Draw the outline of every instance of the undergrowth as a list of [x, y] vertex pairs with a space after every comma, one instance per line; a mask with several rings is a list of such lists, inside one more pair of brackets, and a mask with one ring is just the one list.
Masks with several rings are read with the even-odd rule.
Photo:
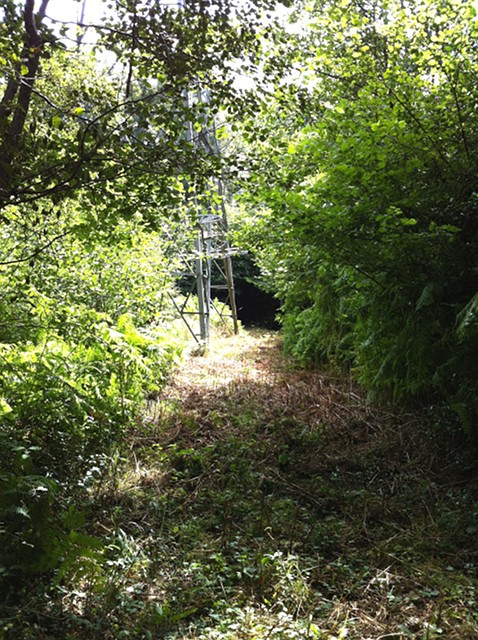
[[473, 458], [429, 415], [397, 414], [367, 405], [356, 386], [321, 373], [291, 369], [283, 358], [275, 334], [251, 333], [216, 340], [208, 356], [189, 358], [163, 393], [149, 400], [142, 417], [129, 432], [123, 446], [110, 461], [108, 474], [92, 483], [73, 532], [82, 551], [64, 560], [61, 571], [40, 581], [3, 605], [0, 638], [77, 639], [261, 640], [304, 639], [417, 640], [478, 638], [478, 611], [476, 470]]

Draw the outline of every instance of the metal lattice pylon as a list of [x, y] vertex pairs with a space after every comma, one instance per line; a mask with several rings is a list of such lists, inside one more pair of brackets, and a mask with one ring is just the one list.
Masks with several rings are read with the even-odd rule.
[[[178, 275], [189, 276], [192, 280], [192, 284], [183, 302], [179, 303], [171, 296], [173, 303], [196, 342], [202, 346], [207, 346], [210, 341], [210, 329], [211, 311], [214, 310], [227, 327], [227, 316], [232, 322], [234, 333], [238, 334], [238, 324], [232, 263], [233, 250], [228, 239], [228, 229], [223, 184], [221, 178], [211, 178], [206, 190], [207, 194], [202, 194], [201, 203], [194, 191], [189, 186], [186, 207], [189, 212], [188, 218], [195, 220], [194, 241], [189, 235], [189, 243], [186, 235], [174, 242], [180, 264]], [[219, 155], [219, 147], [216, 134], [214, 119], [205, 114], [200, 133], [196, 132], [191, 123], [187, 123], [186, 133], [188, 141], [198, 149], [209, 154]], [[189, 91], [185, 96], [186, 107], [191, 107], [193, 103], [206, 105], [210, 102], [207, 90], [198, 89], [193, 95]], [[217, 295], [222, 297], [225, 306], [218, 307], [215, 302]], [[195, 293], [197, 297], [197, 305], [195, 309], [190, 308]]]
[[[191, 283], [181, 304], [172, 297], [173, 302], [194, 339], [201, 345], [206, 346], [210, 340], [210, 325], [211, 313], [214, 309], [218, 316], [226, 326], [230, 326], [228, 319], [232, 324], [234, 332], [238, 333], [238, 326], [232, 266], [232, 256], [234, 251], [229, 245], [225, 231], [223, 217], [216, 214], [203, 214], [198, 217], [196, 225], [194, 247], [191, 251], [184, 251], [179, 255], [180, 267], [177, 275], [190, 277]], [[216, 304], [216, 296], [221, 296], [224, 304], [220, 306]]]

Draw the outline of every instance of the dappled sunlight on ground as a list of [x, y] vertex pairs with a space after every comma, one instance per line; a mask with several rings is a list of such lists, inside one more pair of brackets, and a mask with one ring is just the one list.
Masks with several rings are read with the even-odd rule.
[[155, 640], [439, 640], [476, 640], [478, 636], [478, 589], [476, 532], [478, 490], [472, 456], [466, 456], [428, 416], [369, 404], [358, 386], [329, 372], [298, 369], [283, 355], [279, 333], [253, 330], [234, 336], [214, 336], [207, 355], [188, 353], [159, 396], [148, 400], [141, 418], [126, 432], [122, 448], [111, 462], [110, 474], [91, 484], [89, 509], [94, 516], [86, 525], [93, 542], [87, 554], [72, 557], [62, 580], [60, 612], [73, 630], [70, 640]]
[[[359, 640], [383, 638], [478, 638], [478, 626], [469, 606], [476, 602], [475, 551], [469, 508], [474, 502], [459, 461], [440, 445], [440, 436], [426, 417], [368, 405], [359, 387], [328, 373], [296, 369], [283, 357], [279, 333], [246, 331], [237, 336], [214, 338], [207, 355], [190, 354], [145, 417], [144, 427], [130, 440], [133, 447], [157, 446], [170, 464], [168, 475], [148, 480], [161, 494], [171, 494], [182, 544], [193, 548], [184, 557], [218, 574], [208, 580], [217, 601], [207, 617], [190, 621], [189, 630], [171, 632], [170, 638], [232, 639], [247, 638], [352, 638]], [[147, 470], [142, 469], [141, 485], [148, 482]]]
[[212, 336], [211, 343], [205, 355], [200, 355], [193, 351], [189, 356], [178, 373], [179, 379], [183, 378], [187, 380], [188, 384], [197, 384], [211, 387], [243, 378], [265, 382], [274, 380], [287, 366], [281, 354], [281, 339], [278, 332], [255, 330], [242, 330], [238, 335]]

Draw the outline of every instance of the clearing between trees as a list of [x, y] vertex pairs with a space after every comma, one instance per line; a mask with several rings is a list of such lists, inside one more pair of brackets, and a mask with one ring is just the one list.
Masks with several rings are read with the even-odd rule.
[[61, 621], [63, 638], [253, 639], [258, 640], [296, 638], [383, 640], [446, 638], [450, 640], [478, 638], [477, 575], [477, 485], [471, 463], [428, 416], [393, 412], [368, 405], [354, 384], [322, 372], [295, 369], [282, 355], [279, 333], [250, 330], [235, 337], [214, 337], [210, 352], [204, 357], [190, 354], [158, 398], [149, 401], [143, 420], [128, 434], [126, 448], [113, 464], [109, 479], [92, 488], [88, 534], [106, 541], [106, 551], [74, 560], [58, 593], [51, 596], [47, 615], [34, 600], [25, 599], [30, 637], [52, 638]]
[[356, 386], [320, 372], [294, 369], [281, 352], [279, 334], [252, 330], [237, 337], [216, 338], [207, 357], [189, 356], [158, 400], [150, 402], [146, 419], [129, 438], [129, 454], [115, 487], [107, 486], [96, 496], [102, 512], [101, 527], [112, 532], [121, 528], [135, 556], [122, 575], [124, 594], [129, 594], [132, 620], [122, 620], [136, 637], [205, 638], [383, 638], [478, 638], [476, 484], [469, 464], [451, 449], [446, 433], [439, 438], [430, 418], [369, 407]]

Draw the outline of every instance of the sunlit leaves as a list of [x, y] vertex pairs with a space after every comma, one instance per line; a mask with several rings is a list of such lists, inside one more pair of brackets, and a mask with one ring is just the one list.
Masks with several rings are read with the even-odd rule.
[[[294, 60], [305, 68], [305, 99], [299, 90], [282, 88], [272, 110], [264, 114], [262, 124], [271, 128], [266, 142], [255, 141], [255, 154], [267, 160], [246, 187], [256, 205], [266, 207], [260, 229], [263, 239], [256, 252], [284, 304], [286, 344], [301, 360], [319, 361], [326, 353], [355, 365], [362, 380], [373, 389], [394, 389], [396, 398], [428, 392], [467, 397], [472, 406], [477, 371], [467, 355], [472, 343], [457, 345], [456, 316], [477, 289], [472, 255], [477, 249], [476, 205], [478, 123], [474, 106], [478, 98], [475, 77], [478, 63], [477, 26], [472, 2], [421, 2], [319, 3], [306, 9], [303, 30], [297, 30]], [[300, 356], [300, 345], [307, 344], [307, 356]]]

